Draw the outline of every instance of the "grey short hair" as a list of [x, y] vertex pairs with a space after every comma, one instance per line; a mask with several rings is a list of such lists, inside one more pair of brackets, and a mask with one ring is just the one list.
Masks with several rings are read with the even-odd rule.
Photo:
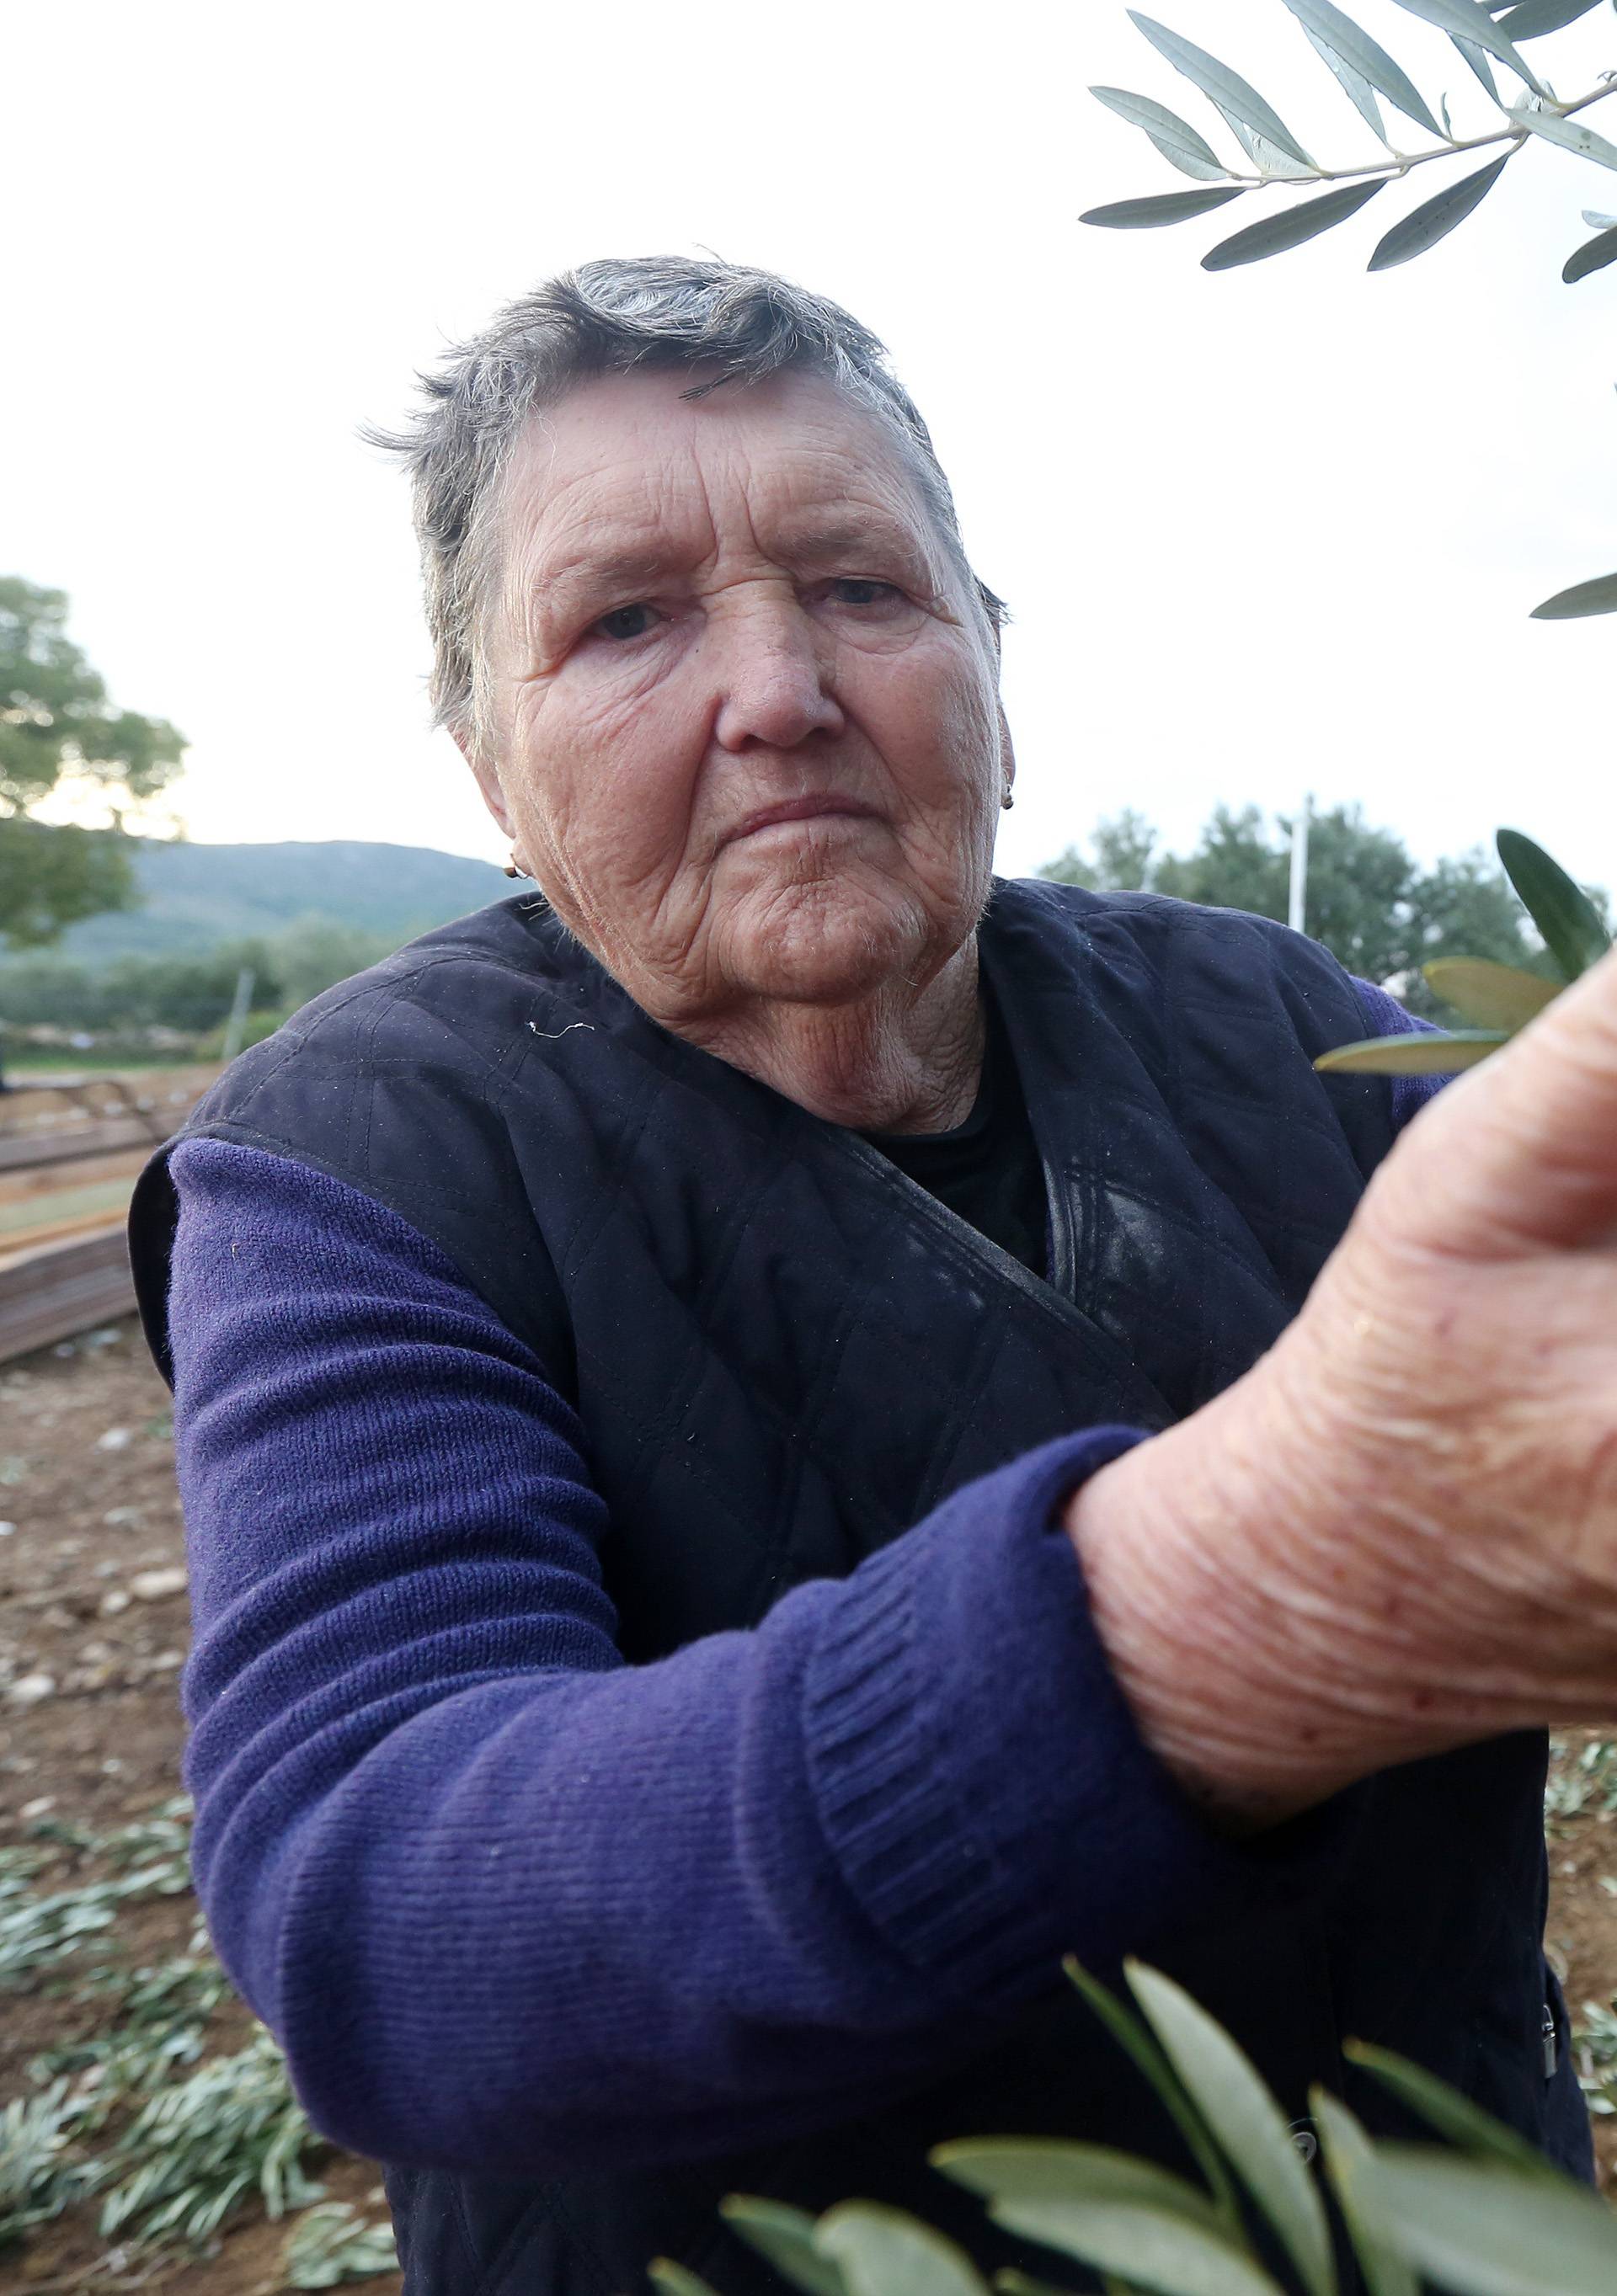
[[893, 431], [936, 525], [997, 636], [1006, 617], [1003, 603], [970, 570], [950, 488], [918, 410], [891, 372], [883, 343], [841, 307], [765, 270], [713, 260], [648, 257], [586, 263], [503, 308], [477, 337], [449, 348], [438, 373], [420, 376], [425, 401], [404, 431], [365, 430], [369, 442], [400, 455], [410, 472], [434, 663], [429, 689], [435, 723], [477, 743], [486, 730], [486, 670], [480, 632], [497, 565], [499, 485], [512, 446], [526, 421], [587, 379], [634, 367], [693, 368], [718, 365], [719, 373], [681, 395], [696, 399], [723, 383], [752, 384], [786, 367], [816, 372]]

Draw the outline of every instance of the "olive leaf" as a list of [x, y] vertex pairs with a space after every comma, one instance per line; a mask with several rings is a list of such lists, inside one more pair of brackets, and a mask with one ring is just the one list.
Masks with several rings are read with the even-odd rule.
[[1617, 611], [1617, 572], [1571, 586], [1549, 598], [1532, 611], [1532, 619], [1554, 619], [1580, 618]]
[[1322, 48], [1337, 57], [1403, 114], [1435, 135], [1441, 132], [1426, 102], [1395, 60], [1330, 0], [1285, 0], [1285, 4]]
[[[1072, 2296], [1072, 2292], [1013, 2269], [1004, 2269], [995, 2275], [995, 2288], [1005, 2296]], [[1158, 2291], [1147, 2291], [1136, 2283], [1103, 2271], [1100, 2280], [1104, 2296], [1158, 2296]], [[1171, 2291], [1182, 2291], [1182, 2284], [1172, 2284]]]
[[1299, 164], [1268, 140], [1251, 130], [1232, 116], [1226, 114], [1227, 123], [1261, 176], [1284, 180], [1305, 181], [1313, 180], [1315, 170]]
[[1474, 41], [1456, 34], [1449, 37], [1462, 59], [1493, 102], [1504, 108], [1498, 87], [1487, 57]]
[[1604, 957], [1611, 944], [1610, 936], [1588, 896], [1545, 850], [1521, 832], [1501, 828], [1495, 838], [1498, 857], [1511, 882], [1568, 983]]
[[1127, 90], [1107, 86], [1092, 86], [1089, 93], [1119, 115], [1142, 129], [1162, 155], [1185, 174], [1205, 180], [1227, 178], [1229, 172], [1195, 129], [1166, 107], [1153, 99]]
[[1574, 283], [1617, 260], [1617, 225], [1602, 230], [1596, 237], [1586, 242], [1567, 259], [1561, 275], [1565, 283]]
[[1275, 2284], [1252, 2258], [1242, 2234], [1233, 2234], [1203, 2194], [1156, 2164], [1096, 2145], [1000, 2138], [943, 2146], [932, 2155], [933, 2164], [984, 2195], [992, 2221], [1016, 2234], [1160, 2289], [1210, 2292], [1210, 2296], [1267, 2296]]
[[1514, 42], [1544, 37], [1570, 26], [1600, 4], [1600, 0], [1523, 0], [1498, 16], [1499, 28]]
[[1465, 221], [1494, 185], [1514, 154], [1509, 152], [1416, 207], [1385, 235], [1374, 251], [1367, 267], [1372, 273], [1391, 268], [1428, 250]]
[[1235, 2189], [1212, 2135], [1153, 2037], [1141, 2019], [1081, 1966], [1074, 1956], [1067, 1956], [1063, 1962], [1063, 1972], [1146, 2079], [1170, 2113], [1208, 2184], [1223, 2222], [1235, 2230], [1242, 2221]]
[[1219, 60], [1149, 17], [1130, 9], [1130, 20], [1173, 66], [1207, 94], [1225, 117], [1240, 122], [1307, 168], [1315, 164], [1266, 101], [1239, 75]]
[[866, 2201], [839, 2203], [817, 2221], [815, 2244], [841, 2271], [850, 2296], [989, 2296], [988, 2285], [964, 2252], [929, 2226], [899, 2210]]
[[1400, 1075], [1457, 1073], [1475, 1065], [1508, 1040], [1508, 1032], [1495, 1030], [1457, 1030], [1447, 1033], [1428, 1031], [1360, 1041], [1336, 1047], [1317, 1057], [1312, 1065], [1317, 1072]]
[[960, 2141], [939, 2146], [927, 2156], [934, 2168], [993, 2203], [1016, 2206], [1101, 2201], [1150, 2207], [1217, 2230], [1225, 2223], [1207, 2194], [1181, 2177], [1149, 2161], [1097, 2144], [1064, 2140], [1002, 2137]]
[[1468, 43], [1482, 49], [1511, 69], [1534, 93], [1544, 93], [1532, 70], [1488, 12], [1472, 0], [1394, 0], [1405, 11], [1445, 31], [1457, 45]]
[[1425, 2147], [1383, 2143], [1373, 2146], [1373, 2161], [1363, 2180], [1372, 2205], [1418, 2270], [1449, 2289], [1464, 2289], [1469, 2296], [1610, 2296], [1617, 2284], [1617, 2217], [1588, 2188], [1566, 2176], [1506, 2169], [1498, 2162], [1452, 2157]]
[[1567, 119], [1557, 112], [1524, 106], [1507, 108], [1507, 116], [1518, 126], [1558, 146], [1609, 168], [1617, 169], [1617, 145], [1575, 120]]
[[1222, 270], [1257, 261], [1301, 244], [1347, 219], [1384, 186], [1382, 178], [1338, 188], [1276, 215], [1266, 217], [1218, 244], [1202, 258], [1202, 267], [1210, 271]]
[[1374, 2162], [1370, 2140], [1353, 2113], [1317, 2084], [1309, 2092], [1310, 2112], [1319, 2135], [1324, 2167], [1350, 2235], [1369, 2296], [1420, 2296], [1417, 2277], [1396, 2247], [1391, 2233], [1378, 2213], [1366, 2186]]
[[1375, 92], [1367, 81], [1309, 29], [1305, 34], [1314, 49], [1331, 71], [1372, 131], [1391, 152], [1392, 148]]
[[1559, 985], [1515, 967], [1475, 959], [1445, 957], [1422, 966], [1423, 976], [1437, 996], [1457, 1010], [1465, 1021], [1485, 1029], [1512, 1032], [1526, 1025], [1560, 993]]
[[1558, 2174], [1548, 2161], [1514, 2130], [1474, 2104], [1471, 2100], [1406, 2058], [1383, 2047], [1350, 2038], [1342, 2044], [1344, 2057], [1374, 2076], [1405, 2105], [1445, 2138], [1474, 2156], [1502, 2161], [1518, 2171]]
[[664, 2296], [716, 2296], [716, 2292], [707, 2282], [671, 2259], [657, 2257], [646, 2266], [647, 2276]]
[[[1119, 2203], [995, 2205], [989, 2215], [1005, 2228], [1157, 2291], [1172, 2292], [1174, 2296], [1285, 2296], [1278, 2284], [1249, 2254], [1224, 2234], [1189, 2223], [1178, 2217]], [[996, 2285], [1009, 2296], [1062, 2296], [1062, 2292], [1015, 2272], [997, 2275]]]
[[[1436, 1074], [1457, 1072], [1482, 1061], [1544, 1010], [1560, 991], [1560, 986], [1523, 970], [1471, 959], [1437, 960], [1422, 969], [1431, 987], [1481, 1027], [1375, 1038], [1334, 1048], [1313, 1061], [1315, 1070], [1325, 1073]], [[1562, 974], [1564, 985], [1606, 955], [1612, 938], [1590, 898], [1543, 849], [1519, 832], [1499, 830], [1496, 847], [1506, 874]], [[1383, 2053], [1375, 2055], [1373, 2067], [1387, 2078], [1385, 2064], [1397, 2062]], [[1613, 608], [1617, 611], [1617, 578], [1613, 578]]]
[[720, 2214], [736, 2234], [807, 2296], [847, 2296], [847, 2284], [836, 2263], [816, 2245], [816, 2220], [802, 2210], [753, 2195], [732, 2194], [720, 2202]]
[[1312, 2296], [1335, 2296], [1336, 2280], [1327, 2220], [1317, 2187], [1290, 2135], [1285, 2115], [1254, 2066], [1229, 2035], [1174, 1980], [1145, 1964], [1131, 1959], [1124, 1964], [1129, 1983], [1159, 2043], [1197, 2108], [1283, 2243]]
[[1117, 202], [1085, 212], [1078, 220], [1083, 223], [1117, 229], [1156, 228], [1194, 217], [1242, 195], [1241, 185], [1153, 195]]

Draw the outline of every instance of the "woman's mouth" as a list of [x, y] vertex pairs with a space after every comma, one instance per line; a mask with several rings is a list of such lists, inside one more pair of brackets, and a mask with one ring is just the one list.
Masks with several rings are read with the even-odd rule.
[[874, 817], [874, 808], [842, 794], [827, 793], [792, 798], [751, 813], [723, 841], [735, 842], [768, 829], [818, 818], [866, 819]]

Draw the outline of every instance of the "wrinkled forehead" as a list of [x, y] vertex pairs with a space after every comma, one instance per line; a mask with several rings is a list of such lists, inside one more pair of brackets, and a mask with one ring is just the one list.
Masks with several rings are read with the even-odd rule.
[[680, 395], [705, 376], [683, 369], [635, 371], [592, 378], [529, 420], [510, 450], [498, 505], [506, 602], [543, 591], [596, 561], [645, 564], [648, 578], [661, 553], [697, 554], [742, 532], [765, 554], [851, 546], [865, 533], [908, 550], [936, 588], [943, 588], [956, 562], [932, 513], [915, 457], [895, 427], [853, 401], [819, 374], [787, 369], [753, 385], [722, 385], [698, 400]]

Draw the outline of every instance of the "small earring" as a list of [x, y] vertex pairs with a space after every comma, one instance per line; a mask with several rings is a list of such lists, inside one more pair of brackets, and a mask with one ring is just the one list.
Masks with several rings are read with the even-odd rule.
[[1002, 809], [1008, 810], [1014, 807], [1014, 800], [1011, 786], [1008, 783], [1005, 785], [1002, 796], [1001, 804]]
[[504, 873], [509, 878], [525, 877], [531, 873], [518, 865], [513, 851], [510, 863], [505, 865]]

